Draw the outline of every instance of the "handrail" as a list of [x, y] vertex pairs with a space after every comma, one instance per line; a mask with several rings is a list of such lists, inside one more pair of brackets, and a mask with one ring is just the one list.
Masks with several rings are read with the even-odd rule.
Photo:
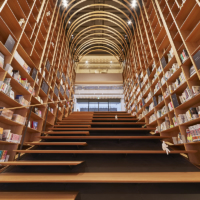
[[27, 108], [37, 106], [51, 104], [60, 102], [64, 101], [67, 102], [65, 101], [70, 101], [74, 99], [70, 99], [68, 100], [64, 100], [49, 102], [41, 104], [28, 105], [26, 106], [16, 107], [8, 108], [0, 109], [0, 111], [7, 110], [12, 110], [16, 109]]

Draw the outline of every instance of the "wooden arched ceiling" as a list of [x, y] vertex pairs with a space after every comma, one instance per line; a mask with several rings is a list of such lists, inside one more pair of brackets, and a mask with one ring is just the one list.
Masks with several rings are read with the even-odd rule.
[[[78, 62], [82, 59], [84, 55], [93, 54], [93, 53], [98, 54], [107, 53], [115, 56], [119, 62], [123, 62], [125, 58], [128, 51], [131, 39], [133, 36], [135, 31], [138, 31], [138, 17], [140, 13], [140, 9], [142, 6], [141, 0], [60, 0], [63, 5], [60, 11], [62, 19], [63, 25], [66, 31], [66, 36], [69, 42], [70, 50], [72, 54], [74, 60]], [[137, 7], [132, 7], [133, 1], [137, 1]]]

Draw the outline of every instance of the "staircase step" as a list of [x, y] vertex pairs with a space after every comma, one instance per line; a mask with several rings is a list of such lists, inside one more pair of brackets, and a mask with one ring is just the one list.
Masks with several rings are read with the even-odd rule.
[[[75, 154], [166, 154], [166, 152], [162, 150], [13, 150], [14, 152], [23, 153], [58, 153]], [[169, 152], [171, 153], [170, 154], [190, 153], [197, 153], [197, 151], [195, 150], [173, 150]]]
[[27, 142], [24, 144], [29, 145], [38, 145], [36, 146], [40, 145], [38, 146], [54, 145], [63, 146], [61, 145], [68, 146], [85, 146], [88, 144], [85, 142]]
[[78, 134], [83, 135], [90, 135], [89, 131], [53, 131], [55, 132], [51, 131], [45, 131], [41, 133], [50, 134], [77, 134], [80, 135]]
[[55, 192], [51, 192], [47, 191], [49, 192], [0, 192], [0, 195], [3, 200], [14, 200], [12, 199], [19, 200], [53, 200], [75, 200], [78, 194], [78, 192], [61, 192], [63, 191]]
[[124, 173], [9, 173], [5, 173], [1, 174], [0, 179], [0, 183], [39, 183], [37, 182], [44, 183], [200, 183], [200, 172], [148, 172], [144, 173], [138, 172], [126, 172]]
[[97, 130], [102, 131], [152, 131], [156, 129], [154, 128], [120, 128], [116, 127], [118, 128], [49, 128], [49, 130], [70, 130], [70, 131], [74, 130], [76, 131], [80, 130], [95, 131], [99, 131]]
[[70, 118], [72, 119], [69, 118], [61, 120], [64, 122], [65, 121], [92, 121], [90, 122], [95, 121], [116, 121], [116, 122], [123, 121], [131, 121], [135, 122], [139, 120], [136, 118], [129, 119], [123, 118], [119, 118], [116, 120], [114, 119], [116, 118], [111, 119], [113, 118], [99, 118], [85, 119], [86, 118], [82, 119], [76, 118]]
[[[65, 127], [76, 127], [89, 128], [92, 126], [90, 125], [78, 125], [74, 124], [76, 125], [65, 125]], [[54, 125], [54, 127], [58, 127], [62, 125]]]
[[54, 166], [53, 165], [55, 166], [59, 165], [58, 166], [64, 165], [68, 166], [67, 165], [71, 166], [74, 165], [78, 165], [84, 162], [85, 161], [11, 161], [7, 162], [2, 162], [1, 165], [6, 165], [21, 166], [35, 166], [33, 165], [44, 166], [50, 165]]
[[38, 138], [43, 139], [161, 139], [159, 140], [166, 139], [172, 139], [172, 137], [168, 136], [41, 136]]
[[64, 122], [60, 121], [62, 122], [57, 122], [57, 124], [62, 125], [66, 125], [70, 124], [68, 125], [74, 124], [72, 125], [76, 124], [78, 125], [82, 124], [93, 125], [145, 125], [145, 122], [83, 122], [80, 120], [81, 121], [73, 122]]

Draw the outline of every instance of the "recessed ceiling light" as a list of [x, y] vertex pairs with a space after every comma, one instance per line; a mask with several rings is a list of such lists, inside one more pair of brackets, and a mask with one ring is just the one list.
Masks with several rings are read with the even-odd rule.
[[133, 0], [131, 5], [133, 9], [134, 8], [137, 6], [137, 1], [135, 0]]
[[71, 24], [71, 21], [70, 21], [67, 23]]
[[129, 19], [128, 24], [130, 25], [132, 23]]
[[112, 63], [112, 61], [109, 62]]
[[87, 63], [88, 63], [88, 61], [84, 61]]
[[63, 0], [62, 3], [64, 7], [67, 7], [68, 6], [68, 2], [65, 0]]

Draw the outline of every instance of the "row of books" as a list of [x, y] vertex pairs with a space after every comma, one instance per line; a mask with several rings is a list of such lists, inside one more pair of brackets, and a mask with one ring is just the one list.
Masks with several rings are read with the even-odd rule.
[[29, 121], [28, 126], [28, 127], [33, 129], [38, 130], [38, 122], [36, 121], [31, 121], [33, 122]]
[[149, 119], [149, 124], [156, 120], [157, 118], [155, 114], [154, 114], [150, 116]]
[[179, 96], [180, 101], [182, 104], [187, 101], [194, 97], [194, 96], [199, 94], [200, 92], [200, 86], [192, 86], [192, 90], [187, 87], [183, 92], [181, 96]]
[[163, 106], [163, 108], [162, 109], [157, 111], [157, 118], [159, 118], [164, 115], [168, 113], [169, 111], [168, 107], [167, 106]]
[[20, 143], [22, 135], [18, 135], [18, 134], [11, 133], [11, 130], [10, 129], [6, 129], [0, 128], [0, 140], [14, 143]]
[[40, 110], [38, 109], [40, 108], [34, 107], [33, 108], [33, 112], [40, 117], [42, 117], [42, 111]]
[[186, 139], [184, 135], [181, 135], [181, 133], [178, 133], [177, 137], [172, 137], [173, 142], [175, 145], [178, 144], [182, 144], [186, 143]]
[[192, 120], [197, 119], [200, 117], [200, 106], [196, 107], [192, 107], [184, 114], [179, 114], [178, 116], [178, 120], [179, 124], [185, 123]]
[[170, 86], [169, 84], [169, 89], [170, 93], [171, 93], [176, 90], [179, 86], [185, 82], [185, 77], [182, 71], [181, 73], [174, 83], [173, 82]]
[[180, 55], [181, 62], [184, 63], [189, 57], [188, 53], [186, 49], [184, 49]]
[[7, 162], [9, 159], [9, 155], [7, 155], [7, 150], [0, 150], [0, 162]]
[[195, 124], [197, 125], [189, 126], [187, 130], [186, 128], [187, 139], [188, 144], [190, 142], [195, 142], [200, 141], [200, 124]]
[[171, 66], [173, 67], [168, 70], [170, 71], [167, 71], [164, 75], [161, 80], [162, 85], [164, 85], [165, 82], [175, 73], [178, 69], [179, 68], [178, 63], [175, 63]]
[[11, 110], [9, 110], [4, 107], [0, 107], [0, 109], [5, 109], [0, 111], [0, 116], [2, 116], [6, 118], [16, 122], [20, 124], [24, 125], [26, 120], [26, 117], [24, 117], [18, 114], [13, 114], [15, 113]]
[[154, 94], [161, 88], [161, 84], [159, 80], [158, 82], [155, 86], [154, 90]]

